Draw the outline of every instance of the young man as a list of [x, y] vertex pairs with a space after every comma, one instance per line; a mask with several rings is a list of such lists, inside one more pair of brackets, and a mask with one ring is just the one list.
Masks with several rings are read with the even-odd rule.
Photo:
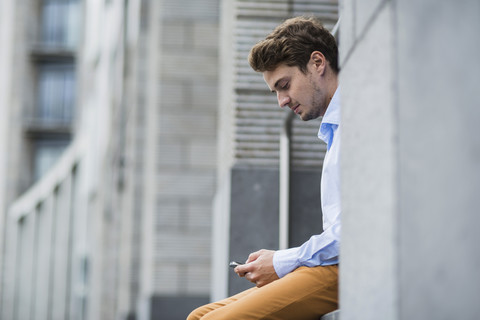
[[323, 215], [323, 233], [313, 236], [300, 247], [274, 251], [262, 250], [250, 254], [245, 264], [238, 266], [234, 269], [237, 274], [256, 284], [253, 288], [221, 301], [209, 304], [196, 309], [189, 315], [188, 320], [199, 319], [205, 320], [212, 319], [316, 319], [338, 307], [338, 257], [340, 234], [339, 154], [340, 140], [340, 111], [338, 87], [338, 51], [335, 39], [322, 25], [318, 20], [312, 17], [298, 17], [287, 20], [251, 49], [249, 60], [251, 66], [255, 71], [263, 73], [264, 80], [271, 91], [276, 94], [280, 108], [289, 107], [304, 121], [313, 119], [323, 116], [318, 136], [327, 143], [327, 151], [324, 162], [321, 183], [321, 199]]

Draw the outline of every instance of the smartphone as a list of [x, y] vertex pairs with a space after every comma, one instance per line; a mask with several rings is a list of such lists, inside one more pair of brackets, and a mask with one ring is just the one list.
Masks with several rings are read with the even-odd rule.
[[243, 264], [244, 263], [235, 262], [237, 261], [233, 261], [229, 263], [229, 267], [234, 268], [238, 266]]

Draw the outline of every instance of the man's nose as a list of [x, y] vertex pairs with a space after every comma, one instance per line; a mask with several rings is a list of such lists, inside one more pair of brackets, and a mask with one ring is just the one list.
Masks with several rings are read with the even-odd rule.
[[289, 105], [290, 100], [288, 96], [284, 94], [278, 93], [277, 94], [277, 98], [279, 106], [282, 108]]

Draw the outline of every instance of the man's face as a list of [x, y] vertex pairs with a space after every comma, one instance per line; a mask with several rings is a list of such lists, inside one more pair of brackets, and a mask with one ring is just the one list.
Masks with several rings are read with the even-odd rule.
[[280, 65], [274, 71], [266, 71], [263, 73], [264, 79], [271, 91], [277, 94], [278, 106], [283, 107], [287, 106], [300, 116], [301, 119], [305, 121], [317, 118], [324, 115], [328, 105], [327, 94], [325, 88], [323, 88], [321, 78], [317, 70], [313, 65], [307, 64], [307, 73], [305, 74], [297, 67], [292, 67], [284, 65]]

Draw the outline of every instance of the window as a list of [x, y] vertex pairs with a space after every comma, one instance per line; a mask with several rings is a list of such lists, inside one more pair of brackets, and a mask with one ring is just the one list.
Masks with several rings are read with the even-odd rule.
[[33, 167], [34, 181], [36, 181], [44, 175], [55, 163], [59, 158], [69, 144], [69, 140], [57, 139], [59, 140], [45, 139], [36, 139], [34, 143], [34, 160]]
[[69, 63], [46, 63], [38, 65], [38, 97], [35, 117], [37, 121], [43, 124], [70, 124], [73, 116], [73, 108], [75, 100], [75, 74], [73, 64]]
[[41, 19], [42, 23], [42, 30], [41, 41], [43, 45], [50, 46], [57, 46], [71, 48], [75, 48], [78, 42], [79, 26], [79, 0], [43, 0], [42, 5]]
[[32, 60], [35, 71], [35, 84], [32, 89], [35, 101], [25, 115], [26, 130], [28, 142], [32, 148], [32, 157], [29, 164], [32, 170], [31, 182], [37, 181], [55, 164], [70, 142], [75, 113], [76, 83], [76, 53], [80, 32], [81, 0], [37, 0], [39, 4], [39, 35], [36, 42], [31, 47]]

